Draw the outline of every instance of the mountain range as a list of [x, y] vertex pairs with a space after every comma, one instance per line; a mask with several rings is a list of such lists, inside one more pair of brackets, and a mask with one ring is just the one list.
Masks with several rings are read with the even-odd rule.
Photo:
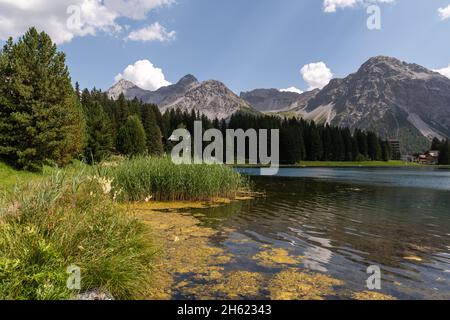
[[181, 79], [175, 84], [163, 87], [155, 91], [151, 91], [145, 90], [126, 80], [121, 80], [106, 92], [111, 99], [117, 99], [122, 92], [127, 100], [136, 98], [146, 103], [157, 104], [163, 114], [166, 110], [174, 109], [178, 109], [189, 112], [194, 109], [204, 115], [211, 119], [225, 119], [238, 112], [258, 113], [247, 101], [241, 99], [229, 89], [221, 82], [215, 80], [211, 80], [200, 82], [193, 75], [187, 75]]
[[282, 92], [276, 89], [259, 89], [241, 93], [239, 97], [219, 81], [211, 80], [200, 82], [192, 75], [187, 75], [175, 84], [152, 91], [143, 90], [127, 80], [122, 80], [108, 90], [108, 96], [116, 100], [122, 92], [127, 99], [137, 98], [147, 103], [157, 104], [162, 112], [176, 107], [186, 111], [196, 110], [210, 118], [225, 119], [238, 112], [243, 112], [255, 114], [263, 113], [286, 117], [300, 117], [322, 123], [355, 129], [371, 130], [386, 138], [400, 140], [403, 153], [414, 153], [428, 148], [430, 140], [436, 137], [442, 139], [450, 136], [450, 79], [436, 72], [427, 69], [419, 65], [407, 63], [391, 57], [378, 56], [370, 59], [361, 66], [358, 71], [342, 79], [334, 79], [322, 89], [310, 91], [300, 94], [292, 92]]

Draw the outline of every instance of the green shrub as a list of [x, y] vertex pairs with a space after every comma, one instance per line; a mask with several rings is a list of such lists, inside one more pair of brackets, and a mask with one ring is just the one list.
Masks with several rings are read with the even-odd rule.
[[146, 199], [150, 199], [158, 201], [186, 201], [209, 200], [220, 197], [235, 197], [240, 190], [247, 187], [248, 182], [245, 178], [231, 168], [221, 165], [177, 165], [173, 163], [169, 157], [138, 157], [118, 162], [116, 166], [107, 166], [100, 167], [100, 175], [105, 176], [113, 180], [113, 192], [119, 196], [121, 200], [132, 201], [142, 201]]
[[79, 292], [71, 292], [65, 287], [69, 274], [65, 272], [69, 266], [75, 265], [81, 268], [81, 292], [95, 289], [108, 292], [118, 299], [137, 298], [145, 291], [153, 251], [148, 231], [143, 224], [117, 207], [108, 194], [108, 181], [86, 177], [83, 173], [68, 180], [63, 172], [59, 172], [47, 181], [29, 185], [14, 194], [13, 198], [0, 201], [0, 299], [65, 299], [72, 298]]

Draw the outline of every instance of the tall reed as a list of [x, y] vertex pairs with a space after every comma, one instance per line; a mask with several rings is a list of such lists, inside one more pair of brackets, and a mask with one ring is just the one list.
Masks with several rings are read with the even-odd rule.
[[116, 166], [104, 166], [99, 168], [100, 175], [105, 176], [113, 180], [113, 190], [122, 200], [129, 201], [142, 201], [146, 199], [150, 199], [158, 201], [200, 201], [223, 197], [234, 198], [239, 191], [248, 187], [248, 181], [241, 175], [230, 168], [222, 165], [208, 165], [204, 164], [194, 165], [177, 165], [173, 163], [169, 157], [137, 157], [118, 162]]

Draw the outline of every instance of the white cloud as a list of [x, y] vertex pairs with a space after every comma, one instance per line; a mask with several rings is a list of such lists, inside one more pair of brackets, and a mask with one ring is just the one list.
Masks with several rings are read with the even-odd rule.
[[450, 79], [450, 63], [449, 66], [445, 68], [439, 69], [432, 70], [439, 73]]
[[133, 31], [128, 35], [127, 39], [134, 41], [158, 41], [162, 42], [169, 41], [175, 39], [176, 33], [175, 31], [168, 32], [165, 27], [161, 26], [157, 21], [156, 23], [138, 30]]
[[124, 17], [135, 20], [144, 19], [151, 10], [163, 6], [172, 4], [174, 0], [59, 0], [0, 0], [0, 40], [4, 40], [11, 36], [16, 37], [22, 35], [29, 27], [34, 26], [38, 29], [49, 33], [53, 40], [58, 44], [69, 42], [75, 37], [79, 37], [89, 35], [95, 35], [99, 32], [104, 32], [112, 34], [116, 33], [124, 29], [118, 22], [119, 18]]
[[337, 12], [335, 11], [339, 8], [344, 8], [356, 6], [357, 0], [324, 0], [324, 4], [323, 5], [324, 7], [324, 11], [329, 13], [332, 12]]
[[339, 9], [351, 8], [356, 6], [359, 5], [367, 6], [368, 5], [380, 3], [392, 3], [396, 0], [324, 0], [323, 5], [324, 11], [328, 13], [332, 13], [337, 11]]
[[104, 3], [106, 7], [113, 11], [118, 12], [121, 16], [129, 18], [136, 20], [141, 20], [145, 18], [148, 12], [156, 8], [164, 6], [168, 6], [176, 2], [173, 0], [105, 0]]
[[301, 94], [304, 92], [302, 90], [295, 87], [290, 87], [285, 89], [281, 89], [278, 91], [283, 92], [291, 92]]
[[153, 91], [158, 89], [162, 87], [172, 84], [166, 80], [163, 72], [161, 68], [157, 68], [148, 60], [140, 60], [129, 66], [122, 72], [115, 77], [115, 81], [117, 82], [123, 79], [130, 81], [141, 88]]
[[319, 62], [315, 63], [311, 63], [306, 65], [302, 67], [301, 71], [300, 71], [302, 75], [304, 80], [309, 86], [308, 90], [312, 90], [317, 88], [321, 89], [327, 85], [333, 77], [332, 71], [328, 68], [324, 62]]
[[450, 5], [446, 6], [448, 7], [443, 8], [439, 8], [438, 11], [440, 18], [443, 20], [450, 18]]

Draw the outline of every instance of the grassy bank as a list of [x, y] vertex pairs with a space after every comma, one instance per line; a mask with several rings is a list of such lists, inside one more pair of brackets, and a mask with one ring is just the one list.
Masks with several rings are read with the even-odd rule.
[[242, 190], [248, 187], [246, 179], [232, 169], [222, 165], [176, 165], [167, 157], [159, 158], [141, 157], [121, 161], [115, 164], [99, 167], [99, 174], [112, 181], [112, 191], [120, 200], [129, 201], [192, 201], [211, 200], [217, 198], [234, 198]]
[[[218, 198], [232, 198], [248, 186], [247, 181], [233, 170], [224, 166], [190, 165], [175, 166], [168, 158], [143, 158], [118, 159], [93, 168], [76, 162], [65, 170], [45, 168], [42, 173], [32, 173], [15, 170], [4, 164], [0, 164], [0, 277], [0, 299], [65, 299], [76, 298], [80, 292], [94, 291], [107, 293], [118, 299], [124, 299], [145, 297], [151, 280], [151, 264], [155, 250], [148, 227], [126, 210], [126, 202], [133, 201], [180, 200], [184, 201], [207, 200]], [[81, 291], [69, 290], [66, 285], [68, 277], [67, 268], [73, 265], [81, 268]], [[125, 202], [124, 206], [117, 202]]]
[[4, 163], [0, 161], [0, 191], [4, 191], [12, 189], [15, 185], [20, 184], [36, 179], [41, 178], [42, 174], [28, 172], [26, 171], [20, 171], [16, 170]]
[[59, 170], [49, 178], [41, 181], [29, 183], [7, 198], [2, 197], [0, 208], [0, 299], [67, 299], [76, 297], [79, 292], [67, 289], [68, 267], [74, 265], [81, 269], [81, 292], [92, 290], [106, 292], [119, 299], [138, 298], [145, 288], [151, 260], [154, 253], [145, 225], [120, 209], [106, 192], [100, 181], [93, 180], [84, 174], [68, 176]]
[[[41, 172], [31, 172], [23, 170], [18, 170], [10, 166], [5, 163], [0, 161], [0, 192], [13, 191], [15, 187], [31, 182], [38, 182], [50, 177], [62, 169], [59, 168], [47, 166], [44, 166]], [[72, 176], [77, 174], [83, 172], [87, 174], [93, 172], [93, 168], [79, 161], [75, 161], [64, 168], [65, 176]]]

